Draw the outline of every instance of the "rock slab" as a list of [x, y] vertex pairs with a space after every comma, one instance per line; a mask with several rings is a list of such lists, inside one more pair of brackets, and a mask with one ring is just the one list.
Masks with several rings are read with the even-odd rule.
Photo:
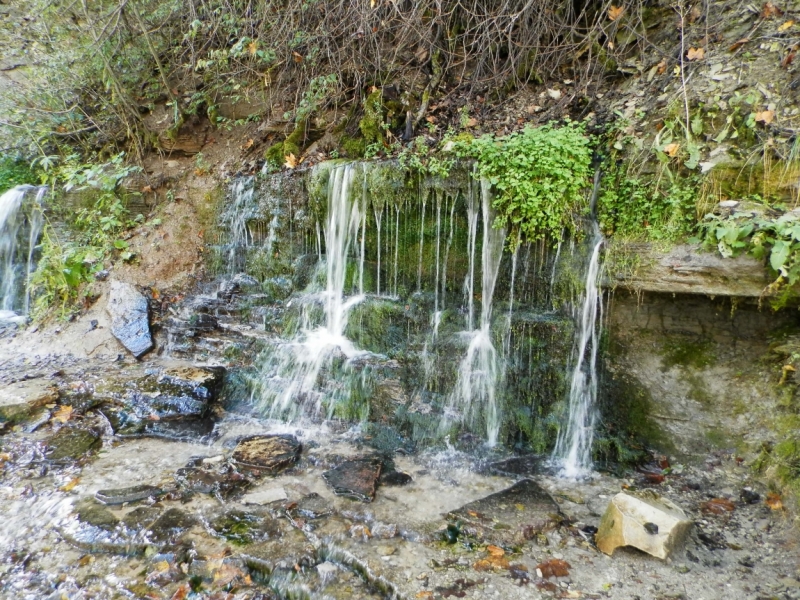
[[260, 435], [246, 438], [238, 443], [232, 455], [233, 460], [239, 467], [246, 467], [258, 474], [275, 474], [289, 467], [297, 461], [302, 449], [302, 444], [292, 435]]
[[611, 501], [602, 519], [595, 539], [598, 549], [610, 556], [619, 546], [631, 546], [658, 558], [665, 559], [678, 547], [682, 544], [691, 527], [692, 523], [682, 509], [667, 499], [653, 493], [634, 496], [624, 492], [616, 495]]
[[112, 281], [106, 310], [111, 318], [111, 332], [135, 358], [140, 358], [154, 347], [149, 325], [148, 304], [146, 299], [133, 285], [118, 281]]
[[343, 462], [334, 468], [323, 473], [323, 477], [328, 485], [332, 488], [335, 494], [365, 502], [370, 502], [374, 499], [382, 466], [382, 459], [374, 457], [367, 457]]
[[0, 388], [0, 421], [7, 421], [16, 422], [29, 416], [37, 409], [47, 404], [55, 402], [58, 398], [58, 391], [55, 385], [43, 379], [33, 379], [10, 384]]

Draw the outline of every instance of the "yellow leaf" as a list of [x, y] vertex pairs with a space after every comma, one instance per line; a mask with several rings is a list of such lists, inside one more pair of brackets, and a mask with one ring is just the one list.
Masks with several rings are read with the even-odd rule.
[[79, 483], [80, 479], [77, 477], [75, 477], [68, 482], [60, 488], [61, 491], [68, 492], [75, 488], [78, 483]]
[[66, 423], [71, 417], [73, 412], [73, 408], [68, 405], [64, 405], [59, 408], [54, 414], [52, 420], [57, 421], [62, 423]]
[[170, 566], [168, 561], [164, 560], [163, 561], [157, 562], [154, 566], [157, 571], [162, 572], [168, 571]]
[[285, 161], [284, 165], [289, 169], [293, 169], [297, 167], [298, 163], [297, 157], [292, 153], [285, 156]]
[[258, 43], [256, 40], [252, 40], [247, 46], [247, 50], [248, 52], [251, 56], [256, 54], [258, 47]]
[[614, 21], [621, 17], [625, 10], [623, 6], [618, 6], [610, 5], [608, 11], [608, 16], [609, 20]]
[[781, 32], [785, 31], [792, 27], [795, 23], [795, 21], [791, 20], [784, 22], [783, 24], [778, 27], [778, 31]]
[[490, 556], [495, 557], [500, 557], [504, 556], [505, 552], [502, 548], [494, 545], [487, 546], [487, 550]]
[[697, 48], [690, 48], [687, 54], [687, 58], [691, 61], [698, 60], [704, 60], [704, 48], [699, 47]]
[[664, 147], [664, 151], [667, 155], [671, 157], [675, 157], [680, 149], [680, 144], [676, 143], [670, 143]]
[[766, 505], [773, 511], [778, 510], [782, 510], [783, 506], [781, 498], [779, 494], [775, 493], [769, 493], [765, 501]]
[[376, 4], [376, 0], [370, 0], [370, 6], [371, 8], [375, 8]]
[[243, 149], [247, 149], [251, 148], [254, 144], [254, 140], [251, 138], [252, 139], [248, 139], [242, 147]]
[[766, 125], [770, 124], [774, 120], [775, 112], [770, 110], [764, 110], [766, 111], [756, 112], [755, 117], [755, 122], [762, 122]]

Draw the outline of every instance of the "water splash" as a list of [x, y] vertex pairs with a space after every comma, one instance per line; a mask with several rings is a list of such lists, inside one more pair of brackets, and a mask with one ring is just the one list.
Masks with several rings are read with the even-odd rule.
[[[36, 248], [44, 223], [41, 201], [48, 188], [25, 185], [21, 185], [7, 191], [0, 198], [0, 313], [8, 317], [14, 317], [17, 313], [28, 314], [30, 306], [30, 296], [27, 280], [34, 268], [34, 257]], [[34, 201], [28, 203], [24, 202], [25, 198], [35, 190]]]
[[[560, 429], [553, 455], [554, 461], [562, 477], [575, 479], [590, 475], [592, 468], [591, 452], [597, 416], [596, 404], [598, 388], [597, 361], [600, 332], [602, 321], [602, 296], [600, 288], [600, 276], [602, 271], [601, 250], [604, 239], [594, 218], [591, 225], [591, 252], [586, 273], [584, 294], [576, 318], [578, 326], [574, 359], [570, 383], [568, 422]], [[599, 176], [596, 174], [591, 206], [593, 212], [599, 186]]]

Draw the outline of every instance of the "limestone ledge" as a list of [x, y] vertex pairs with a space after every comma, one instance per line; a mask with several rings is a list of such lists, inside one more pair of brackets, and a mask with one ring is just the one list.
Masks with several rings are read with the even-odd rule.
[[665, 251], [652, 243], [620, 244], [613, 253], [634, 259], [636, 266], [632, 273], [627, 269], [618, 268], [610, 263], [607, 267], [604, 283], [606, 287], [620, 286], [637, 292], [650, 292], [737, 297], [760, 297], [766, 294], [766, 288], [772, 281], [764, 262], [745, 255], [729, 258], [723, 257], [716, 252], [704, 251], [699, 244], [676, 245]]

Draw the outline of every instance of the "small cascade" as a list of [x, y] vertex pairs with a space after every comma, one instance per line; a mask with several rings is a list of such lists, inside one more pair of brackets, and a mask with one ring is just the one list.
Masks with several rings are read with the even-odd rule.
[[[574, 479], [588, 475], [592, 467], [592, 446], [597, 416], [596, 404], [598, 388], [597, 360], [602, 321], [602, 295], [600, 287], [601, 263], [601, 248], [604, 240], [594, 217], [591, 224], [591, 252], [586, 270], [585, 285], [582, 301], [575, 317], [578, 326], [571, 374], [567, 423], [560, 429], [553, 455], [554, 460], [561, 476]], [[593, 213], [599, 187], [599, 172], [595, 178], [595, 184], [590, 205]]]
[[[323, 406], [323, 394], [317, 388], [318, 377], [323, 369], [331, 367], [335, 359], [344, 358], [346, 362], [368, 353], [359, 350], [345, 335], [348, 315], [353, 307], [363, 300], [363, 245], [360, 252], [358, 282], [359, 294], [345, 299], [348, 258], [352, 246], [364, 227], [363, 194], [354, 199], [355, 167], [347, 164], [332, 168], [330, 175], [327, 220], [324, 227], [326, 286], [324, 291], [296, 299], [302, 304], [299, 330], [292, 341], [278, 343], [266, 357], [262, 369], [263, 375], [256, 388], [260, 396], [258, 400], [269, 416], [292, 419], [303, 416], [319, 417]], [[322, 320], [318, 309], [320, 302], [323, 307]]]
[[230, 199], [222, 213], [220, 221], [227, 231], [227, 237], [222, 245], [225, 250], [225, 260], [224, 271], [230, 275], [243, 271], [245, 267], [245, 253], [247, 249], [253, 242], [253, 236], [248, 227], [248, 219], [250, 215], [255, 187], [255, 178], [251, 176], [244, 176], [236, 179], [231, 187]]
[[[44, 222], [41, 201], [48, 188], [23, 185], [11, 189], [0, 196], [0, 320], [12, 319], [20, 314], [26, 315], [30, 308], [30, 295], [26, 281], [35, 267], [35, 253]], [[32, 201], [26, 202], [28, 196], [32, 197]]]
[[[501, 423], [497, 398], [497, 386], [501, 369], [491, 333], [493, 299], [505, 238], [505, 230], [492, 227], [493, 219], [490, 205], [491, 201], [490, 184], [482, 179], [480, 191], [481, 209], [483, 225], [483, 239], [481, 257], [481, 268], [482, 278], [480, 327], [468, 332], [470, 340], [467, 352], [458, 369], [458, 380], [451, 396], [450, 405], [457, 409], [468, 422], [474, 421], [479, 411], [483, 413], [486, 422], [487, 446], [496, 446]], [[474, 321], [473, 313], [474, 279], [474, 258], [478, 211], [475, 196], [471, 195], [468, 206], [470, 229], [470, 270], [466, 289], [470, 293], [468, 325], [472, 328]]]

